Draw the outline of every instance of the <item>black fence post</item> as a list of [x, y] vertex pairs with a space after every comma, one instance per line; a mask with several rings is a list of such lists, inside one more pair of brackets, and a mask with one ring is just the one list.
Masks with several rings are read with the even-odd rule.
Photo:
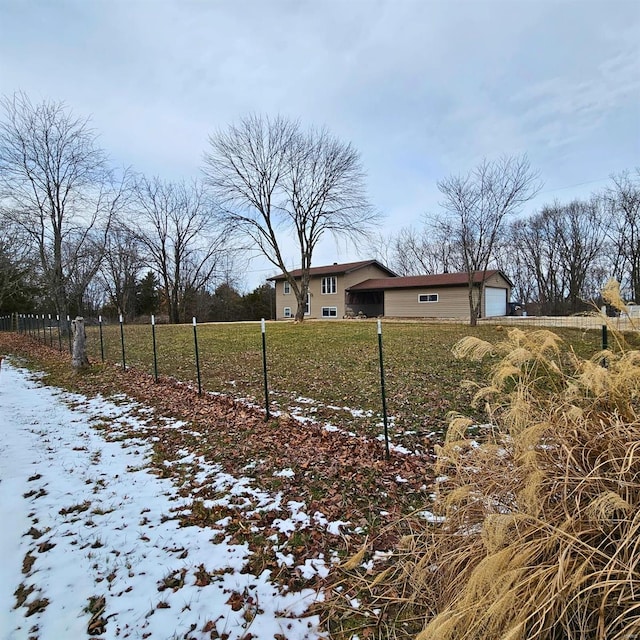
[[124, 336], [123, 321], [123, 316], [121, 313], [119, 316], [121, 342], [122, 358], [122, 362], [123, 370], [126, 370], [125, 344]]
[[51, 349], [53, 346], [52, 323], [51, 325], [51, 314], [48, 314], [48, 318], [49, 338], [49, 345]]
[[[604, 351], [608, 349], [608, 332], [607, 325], [602, 325], [602, 350]], [[603, 357], [601, 364], [604, 368], [608, 367], [607, 359]]]
[[157, 359], [156, 336], [155, 321], [155, 317], [152, 313], [151, 318], [152, 336], [153, 352], [154, 370], [154, 374], [155, 382], [158, 383], [158, 372]]
[[104, 364], [105, 359], [104, 356], [104, 351], [103, 330], [103, 326], [102, 317], [103, 316], [99, 315], [99, 334], [100, 342], [101, 356], [101, 360]]
[[69, 349], [69, 354], [73, 354], [72, 341], [71, 321], [69, 315], [66, 316], [67, 326], [68, 341]]
[[197, 338], [197, 323], [195, 315], [192, 320], [193, 324], [194, 339], [195, 353], [196, 364], [198, 385], [198, 393], [200, 397], [202, 394], [201, 377], [199, 357], [198, 341]]
[[58, 333], [59, 352], [62, 352], [62, 341], [61, 328], [60, 315], [58, 314], [57, 313], [56, 317]]
[[378, 318], [377, 327], [378, 341], [381, 384], [381, 390], [383, 413], [384, 434], [385, 442], [385, 456], [388, 461], [390, 457], [388, 429], [388, 419], [386, 401], [385, 376], [384, 372], [383, 353], [382, 331], [381, 320]]
[[263, 364], [264, 389], [265, 397], [265, 411], [266, 409], [265, 421], [269, 421], [271, 417], [269, 405], [269, 398], [268, 383], [267, 366], [266, 343], [266, 325], [265, 320], [263, 317], [261, 320], [262, 348]]

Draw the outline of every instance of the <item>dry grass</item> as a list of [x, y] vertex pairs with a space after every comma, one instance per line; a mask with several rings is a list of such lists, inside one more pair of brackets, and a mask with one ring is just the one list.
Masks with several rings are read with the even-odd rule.
[[[486, 403], [493, 423], [480, 442], [466, 434], [470, 421], [453, 414], [447, 439], [438, 450], [439, 489], [432, 509], [443, 522], [406, 523], [408, 531], [391, 560], [380, 568], [374, 578], [363, 579], [361, 590], [377, 615], [377, 625], [369, 624], [366, 637], [429, 640], [627, 640], [640, 636], [640, 351], [617, 349], [581, 359], [549, 330], [526, 332], [513, 328], [502, 342], [491, 344], [472, 336], [459, 342], [454, 351], [465, 358], [499, 354], [487, 385], [476, 389], [475, 402]], [[343, 617], [336, 638], [364, 623], [362, 614]]]

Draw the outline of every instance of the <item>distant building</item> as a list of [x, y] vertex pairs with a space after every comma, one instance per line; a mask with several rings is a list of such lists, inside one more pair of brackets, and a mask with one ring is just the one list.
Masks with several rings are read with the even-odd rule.
[[[364, 261], [315, 267], [310, 270], [310, 283], [305, 318], [327, 319], [362, 316], [372, 317], [381, 316], [407, 318], [469, 318], [468, 277], [467, 272], [430, 275], [399, 277], [377, 260]], [[507, 314], [511, 291], [513, 285], [507, 276], [498, 269], [474, 273], [474, 286], [484, 285], [480, 317], [503, 316]], [[294, 318], [297, 306], [295, 296], [283, 273], [268, 279], [276, 284], [276, 319]], [[300, 269], [290, 272], [294, 278], [299, 279], [302, 273]]]
[[[376, 278], [395, 277], [394, 273], [376, 260], [364, 261], [310, 268], [310, 280], [305, 317], [330, 319], [342, 318], [347, 314], [346, 301], [346, 290], [350, 287], [363, 281]], [[267, 279], [275, 283], [276, 295], [276, 320], [294, 318], [297, 308], [297, 302], [293, 291], [286, 280], [284, 273]], [[299, 280], [301, 276], [301, 270], [297, 269], [290, 272], [293, 277]]]

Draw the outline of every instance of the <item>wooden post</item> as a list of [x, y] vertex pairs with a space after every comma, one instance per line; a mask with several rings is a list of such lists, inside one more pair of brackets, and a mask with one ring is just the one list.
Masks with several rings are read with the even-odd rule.
[[84, 320], [82, 317], [78, 317], [72, 322], [73, 332], [72, 367], [77, 370], [83, 369], [89, 365], [86, 348], [86, 336]]

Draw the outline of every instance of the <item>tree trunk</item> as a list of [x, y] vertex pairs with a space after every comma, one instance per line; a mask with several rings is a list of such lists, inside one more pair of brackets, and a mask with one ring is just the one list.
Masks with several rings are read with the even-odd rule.
[[470, 326], [474, 327], [477, 326], [478, 314], [479, 316], [477, 305], [474, 299], [474, 290], [473, 285], [469, 290], [468, 295], [469, 299], [470, 317]]
[[72, 359], [72, 367], [76, 370], [80, 370], [87, 367], [89, 364], [86, 348], [86, 335], [84, 321], [83, 317], [76, 317], [72, 324], [74, 339], [73, 338]]

